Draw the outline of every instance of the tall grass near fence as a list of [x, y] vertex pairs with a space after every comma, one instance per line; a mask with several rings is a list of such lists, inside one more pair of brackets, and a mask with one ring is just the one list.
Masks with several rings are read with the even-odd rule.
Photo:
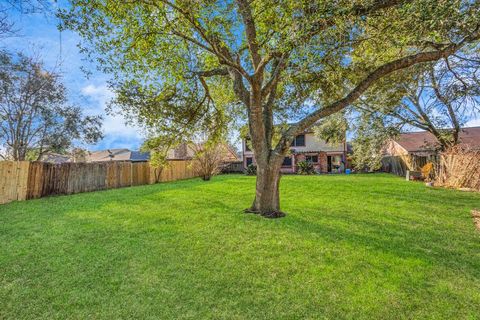
[[164, 167], [160, 168], [151, 166], [148, 162], [135, 163], [118, 161], [95, 163], [73, 163], [53, 164], [41, 162], [13, 161], [0, 161], [0, 204], [18, 200], [24, 200], [44, 197], [51, 195], [71, 194], [84, 192], [141, 185], [191, 178], [196, 175], [189, 161], [179, 160], [170, 162]]
[[437, 172], [436, 174], [435, 185], [453, 188], [466, 188], [480, 191], [480, 150], [475, 150], [459, 147], [455, 147], [442, 153], [440, 160], [437, 166]]

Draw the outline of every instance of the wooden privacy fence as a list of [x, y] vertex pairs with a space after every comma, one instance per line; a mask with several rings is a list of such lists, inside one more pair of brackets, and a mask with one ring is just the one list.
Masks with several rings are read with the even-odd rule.
[[407, 170], [414, 171], [420, 171], [423, 166], [429, 162], [438, 163], [438, 157], [432, 155], [428, 156], [406, 155], [401, 156], [386, 156], [382, 158], [382, 171], [392, 173], [401, 176], [405, 176], [407, 171]]
[[72, 163], [54, 164], [41, 162], [13, 161], [0, 161], [0, 204], [18, 200], [24, 200], [38, 198], [53, 195], [69, 194], [140, 185], [153, 184], [158, 182], [171, 181], [195, 177], [195, 173], [191, 166], [189, 161], [179, 160], [169, 161], [167, 166], [163, 168], [152, 167], [148, 162], [140, 162], [136, 163], [117, 161], [93, 163]]
[[224, 173], [241, 173], [244, 171], [243, 162], [241, 161], [235, 161], [231, 162], [228, 162], [224, 164], [221, 168], [221, 172]]
[[389, 156], [382, 158], [382, 171], [392, 173], [396, 175], [403, 176], [405, 175], [407, 170], [408, 170], [408, 165], [404, 158], [397, 156]]

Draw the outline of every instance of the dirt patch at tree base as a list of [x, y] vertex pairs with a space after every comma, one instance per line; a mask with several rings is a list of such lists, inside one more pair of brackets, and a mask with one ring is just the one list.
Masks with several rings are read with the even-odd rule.
[[266, 213], [261, 213], [258, 211], [257, 211], [250, 209], [246, 209], [245, 208], [244, 213], [249, 214], [257, 214], [263, 216], [261, 217], [272, 219], [284, 217], [286, 216], [286, 213], [279, 211], [270, 212]]
[[479, 230], [480, 232], [480, 211], [478, 210], [472, 210], [471, 212], [473, 220], [474, 223], [478, 231]]

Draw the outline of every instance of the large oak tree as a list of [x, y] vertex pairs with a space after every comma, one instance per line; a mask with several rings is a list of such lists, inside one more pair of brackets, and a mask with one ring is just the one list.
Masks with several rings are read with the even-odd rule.
[[[209, 1], [187, 0], [71, 0], [71, 7], [60, 14], [66, 27], [78, 31], [85, 41], [83, 46], [92, 59], [97, 59], [104, 71], [114, 74], [112, 84], [118, 95], [116, 101], [125, 112], [149, 127], [162, 131], [174, 130], [187, 133], [197, 126], [218, 127], [222, 120], [240, 109], [247, 120], [258, 167], [255, 198], [249, 210], [270, 217], [281, 216], [279, 196], [280, 167], [294, 137], [321, 119], [342, 110], [354, 102], [379, 81], [413, 65], [437, 60], [451, 55], [479, 39], [480, 14], [478, 1], [456, 0], [312, 0], [305, 1], [241, 0]], [[273, 136], [276, 127], [281, 138]]]

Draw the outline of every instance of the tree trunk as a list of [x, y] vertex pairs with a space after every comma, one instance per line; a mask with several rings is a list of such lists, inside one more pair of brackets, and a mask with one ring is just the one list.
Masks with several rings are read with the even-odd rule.
[[280, 181], [280, 164], [275, 161], [271, 160], [266, 162], [261, 161], [257, 163], [256, 192], [255, 198], [251, 208], [246, 210], [247, 212], [259, 214], [267, 218], [277, 218], [285, 216], [285, 213], [280, 211], [279, 185]]

